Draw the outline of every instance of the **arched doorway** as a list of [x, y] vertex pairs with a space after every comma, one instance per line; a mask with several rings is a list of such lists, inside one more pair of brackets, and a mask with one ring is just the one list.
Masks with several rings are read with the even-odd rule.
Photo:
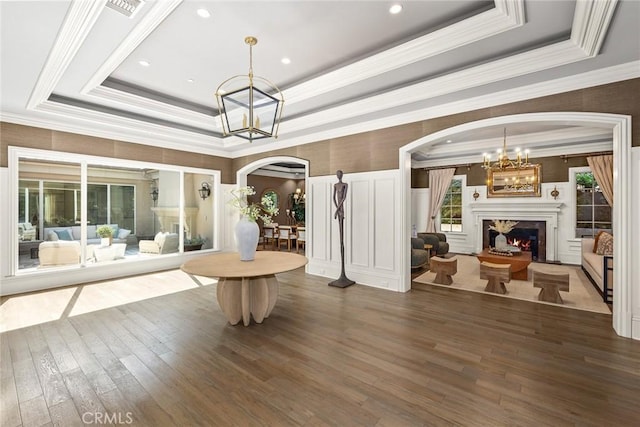
[[[309, 161], [304, 159], [288, 156], [275, 156], [257, 160], [239, 169], [236, 174], [236, 179], [237, 185], [241, 187], [247, 185], [247, 176], [252, 172], [266, 166], [281, 163], [291, 163], [301, 165], [303, 165], [305, 170], [304, 175], [305, 182], [308, 182], [309, 178]], [[312, 202], [311, 195], [307, 193], [305, 207], [305, 223], [307, 224], [306, 241], [304, 248], [306, 254], [307, 247], [311, 247], [312, 241], [312, 234], [310, 228], [309, 228], [312, 223], [311, 219], [312, 211], [310, 207]]]
[[[463, 131], [478, 130], [488, 126], [503, 125], [518, 123], [558, 123], [593, 126], [611, 129], [613, 144], [614, 168], [614, 185], [615, 203], [613, 211], [613, 234], [621, 237], [631, 226], [631, 116], [600, 113], [552, 112], [549, 113], [534, 113], [496, 117], [463, 124], [439, 131], [419, 139], [400, 148], [399, 152], [400, 188], [403, 199], [401, 221], [401, 248], [408, 248], [401, 253], [401, 261], [403, 268], [403, 290], [408, 291], [411, 287], [411, 281], [409, 261], [409, 238], [411, 231], [411, 153], [438, 140]], [[613, 328], [620, 336], [631, 337], [632, 318], [630, 309], [631, 289], [631, 243], [629, 239], [614, 239], [614, 272]]]

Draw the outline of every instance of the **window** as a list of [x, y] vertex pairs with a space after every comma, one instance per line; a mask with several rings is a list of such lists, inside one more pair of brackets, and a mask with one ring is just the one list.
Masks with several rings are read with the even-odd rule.
[[440, 210], [440, 231], [447, 232], [462, 232], [462, 179], [453, 179], [448, 189]]
[[612, 225], [612, 211], [600, 189], [600, 188], [592, 172], [587, 171], [577, 172], [575, 176], [576, 182], [576, 237], [593, 237], [598, 231], [603, 230], [611, 231]]
[[[41, 267], [67, 269], [77, 267], [104, 265], [111, 262], [134, 261], [182, 252], [182, 243], [197, 239], [203, 243], [202, 249], [218, 249], [215, 217], [219, 172], [200, 169], [38, 150], [10, 148], [11, 166], [17, 179], [16, 199], [14, 203], [16, 245], [12, 246], [13, 272], [27, 273], [36, 272]], [[114, 232], [111, 243], [106, 248], [97, 232], [97, 227], [106, 223]], [[205, 200], [197, 196], [201, 182], [208, 182], [215, 192]], [[158, 231], [166, 233], [168, 238], [152, 247]], [[143, 251], [141, 244], [146, 241], [147, 245]]]

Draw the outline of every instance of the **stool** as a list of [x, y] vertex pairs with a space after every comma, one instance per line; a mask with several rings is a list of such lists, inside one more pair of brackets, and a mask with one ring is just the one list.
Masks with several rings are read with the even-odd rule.
[[560, 295], [559, 291], [569, 292], [569, 274], [553, 274], [534, 271], [533, 274], [533, 284], [534, 288], [541, 288], [538, 298], [539, 301], [552, 302], [552, 303], [563, 304], [563, 301]]
[[450, 285], [453, 281], [451, 276], [457, 273], [457, 258], [453, 258], [447, 259], [435, 256], [429, 260], [430, 270], [436, 272], [436, 276], [432, 283], [446, 285]]
[[485, 292], [489, 292], [501, 294], [506, 294], [507, 292], [505, 284], [510, 282], [511, 272], [511, 266], [508, 264], [496, 264], [482, 261], [480, 265], [480, 279], [489, 279], [485, 288]]

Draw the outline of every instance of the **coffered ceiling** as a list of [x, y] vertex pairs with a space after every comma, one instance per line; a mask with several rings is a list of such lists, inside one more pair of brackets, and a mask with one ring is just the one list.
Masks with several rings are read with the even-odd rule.
[[[594, 0], [568, 1], [501, 0], [397, 1], [404, 7], [398, 15], [389, 13], [391, 1], [231, 1], [151, 0], [142, 3], [130, 18], [101, 1], [0, 1], [1, 43], [0, 103], [2, 120], [183, 150], [234, 157], [356, 133], [640, 76], [640, 2]], [[249, 51], [243, 40], [248, 34], [259, 38], [253, 54], [253, 72], [272, 81], [284, 92], [285, 104], [279, 139], [248, 142], [242, 139], [222, 136], [214, 92], [223, 79], [248, 72]], [[521, 124], [509, 128], [509, 140], [514, 143], [545, 148], [550, 153], [582, 150], [597, 151], [611, 141], [601, 129]], [[489, 128], [484, 131], [458, 135], [414, 154], [414, 163], [420, 167], [478, 158], [483, 149], [501, 146], [503, 128]], [[209, 12], [209, 17], [198, 16], [201, 8]]]

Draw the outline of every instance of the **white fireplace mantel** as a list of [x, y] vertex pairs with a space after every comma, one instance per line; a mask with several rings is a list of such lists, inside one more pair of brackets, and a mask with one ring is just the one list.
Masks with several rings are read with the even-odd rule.
[[475, 239], [475, 251], [479, 253], [482, 249], [483, 221], [488, 220], [537, 221], [545, 221], [547, 238], [546, 255], [546, 261], [558, 261], [558, 238], [557, 234], [558, 216], [565, 203], [556, 202], [522, 201], [520, 198], [518, 201], [507, 200], [503, 200], [495, 202], [474, 202], [471, 206], [471, 210], [474, 216], [474, 223], [476, 228]]
[[[175, 232], [179, 224], [180, 215], [180, 211], [178, 207], [173, 207], [161, 206], [159, 207], [152, 207], [151, 209], [155, 214], [159, 223], [161, 231], [165, 231]], [[183, 211], [184, 213], [184, 230], [189, 238], [191, 237], [190, 232], [192, 228], [192, 220], [197, 214], [199, 209], [196, 207], [185, 207]]]

